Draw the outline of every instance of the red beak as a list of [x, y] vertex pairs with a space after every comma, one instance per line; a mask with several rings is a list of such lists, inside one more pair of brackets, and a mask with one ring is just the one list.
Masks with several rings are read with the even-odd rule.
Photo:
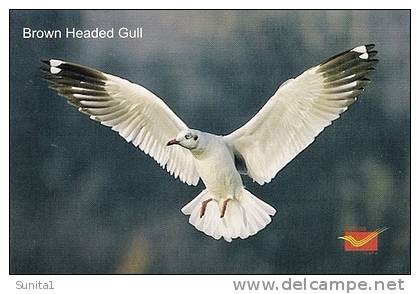
[[179, 144], [179, 142], [175, 139], [171, 140], [165, 145], [170, 146], [175, 144]]

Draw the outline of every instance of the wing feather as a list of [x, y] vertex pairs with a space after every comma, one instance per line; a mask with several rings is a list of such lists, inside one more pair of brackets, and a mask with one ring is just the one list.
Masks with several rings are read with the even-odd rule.
[[314, 141], [315, 137], [341, 115], [358, 97], [370, 82], [366, 77], [373, 69], [378, 60], [371, 58], [378, 53], [373, 50], [374, 44], [357, 47], [332, 57], [320, 64], [306, 71], [296, 78], [289, 80], [283, 84], [256, 115], [242, 127], [224, 137], [235, 153], [240, 155], [245, 160], [246, 168], [248, 175], [261, 185], [270, 182], [280, 170], [298, 154]]
[[175, 137], [179, 132], [188, 128], [182, 120], [176, 116], [168, 106], [159, 98], [151, 92], [143, 87], [118, 77], [108, 74], [80, 65], [59, 60], [51, 60], [43, 61], [48, 67], [43, 69], [46, 74], [45, 78], [49, 83], [49, 87], [65, 98], [81, 112], [88, 115], [91, 119], [95, 120], [117, 132], [126, 140], [142, 150], [156, 160], [162, 168], [166, 169], [169, 173], [189, 185], [196, 185], [200, 179], [196, 170], [192, 156], [189, 151], [179, 146], [166, 147], [166, 143]]

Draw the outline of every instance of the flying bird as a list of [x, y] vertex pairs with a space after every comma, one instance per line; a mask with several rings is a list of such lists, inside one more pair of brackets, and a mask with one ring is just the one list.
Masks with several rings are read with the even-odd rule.
[[367, 76], [373, 69], [378, 60], [373, 58], [377, 53], [373, 44], [356, 47], [332, 57], [283, 83], [256, 115], [240, 128], [225, 136], [217, 135], [190, 128], [156, 95], [144, 87], [119, 77], [77, 64], [55, 59], [42, 60], [47, 66], [42, 68], [50, 87], [66, 99], [82, 113], [119, 133], [123, 138], [149, 155], [163, 168], [176, 178], [189, 185], [197, 185], [201, 178], [206, 188], [180, 210], [189, 217], [189, 222], [199, 230], [216, 239], [224, 238], [228, 242], [237, 237], [244, 239], [255, 234], [271, 222], [271, 218], [277, 212], [274, 208], [255, 196], [244, 187], [241, 174], [247, 175], [260, 185], [270, 182], [282, 168], [310, 144], [314, 141], [315, 137], [335, 120], [355, 101], [370, 81]]

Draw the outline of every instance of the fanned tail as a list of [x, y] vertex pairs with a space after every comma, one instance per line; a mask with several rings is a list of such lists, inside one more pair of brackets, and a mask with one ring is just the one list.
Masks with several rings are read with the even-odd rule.
[[271, 217], [276, 213], [275, 209], [255, 196], [245, 189], [242, 189], [242, 195], [236, 199], [229, 200], [225, 212], [224, 217], [220, 217], [220, 203], [216, 200], [208, 202], [204, 215], [200, 217], [203, 201], [214, 198], [206, 188], [195, 198], [180, 210], [186, 215], [190, 215], [189, 222], [200, 231], [216, 239], [220, 239], [222, 237], [229, 242], [238, 237], [244, 239], [255, 234], [271, 222]]

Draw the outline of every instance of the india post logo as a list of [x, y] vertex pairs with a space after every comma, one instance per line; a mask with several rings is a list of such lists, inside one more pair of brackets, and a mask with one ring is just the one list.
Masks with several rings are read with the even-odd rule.
[[337, 238], [344, 240], [344, 251], [367, 251], [371, 252], [378, 251], [378, 235], [382, 233], [389, 228], [380, 228], [372, 232], [366, 231], [345, 231], [343, 236]]

